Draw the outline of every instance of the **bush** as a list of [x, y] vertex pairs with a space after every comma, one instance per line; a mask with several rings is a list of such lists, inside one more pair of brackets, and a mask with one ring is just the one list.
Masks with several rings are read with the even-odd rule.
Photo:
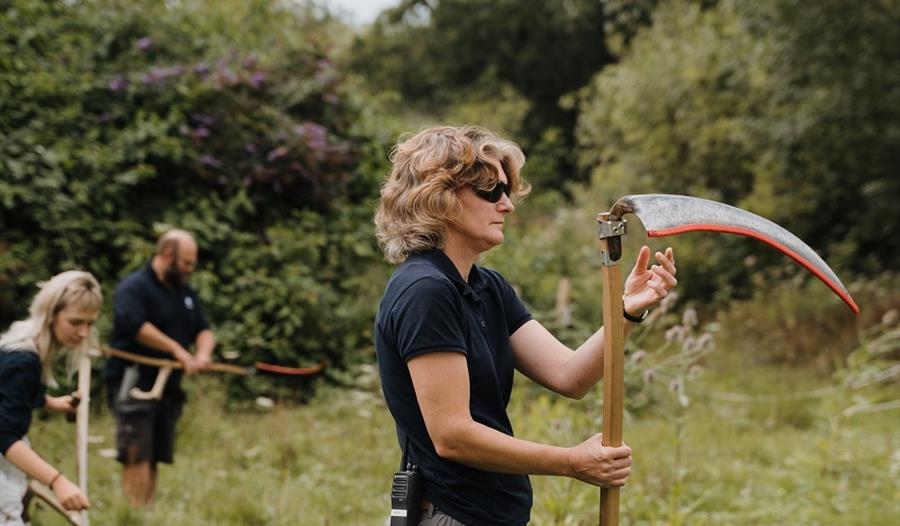
[[854, 318], [831, 291], [820, 282], [807, 276], [804, 271], [789, 267], [772, 269], [769, 273], [757, 275], [757, 291], [751, 299], [741, 302], [735, 302], [719, 313], [718, 320], [723, 328], [723, 338], [731, 342], [737, 352], [747, 358], [748, 363], [767, 363], [781, 365], [812, 366], [826, 372], [842, 365], [849, 354], [859, 346], [862, 332], [878, 325], [883, 315], [900, 307], [900, 281], [895, 274], [885, 274], [849, 284], [850, 292], [861, 307], [860, 315]]
[[201, 249], [201, 268], [194, 279], [211, 321], [219, 328], [221, 347], [241, 351], [241, 361], [304, 362], [326, 358], [337, 367], [366, 341], [376, 302], [366, 303], [380, 281], [365, 269], [378, 264], [371, 228], [372, 206], [384, 164], [384, 148], [359, 124], [361, 111], [329, 56], [335, 22], [304, 7], [290, 7], [275, 0], [162, 2], [17, 0], [0, 6], [0, 23], [5, 29], [0, 45], [0, 226], [0, 324], [24, 315], [35, 282], [66, 268], [79, 267], [91, 271], [103, 282], [109, 298], [116, 281], [148, 260], [155, 237], [168, 225], [194, 231]]

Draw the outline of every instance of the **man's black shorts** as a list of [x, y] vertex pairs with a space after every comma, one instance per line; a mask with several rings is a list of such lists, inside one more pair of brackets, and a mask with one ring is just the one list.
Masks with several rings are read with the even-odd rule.
[[116, 404], [115, 412], [117, 421], [117, 460], [125, 465], [148, 461], [154, 463], [172, 463], [175, 443], [175, 428], [182, 411], [183, 402], [166, 400], [154, 401], [127, 400]]

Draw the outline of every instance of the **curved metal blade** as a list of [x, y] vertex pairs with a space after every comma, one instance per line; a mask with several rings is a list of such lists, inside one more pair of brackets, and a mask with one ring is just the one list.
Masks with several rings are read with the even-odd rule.
[[763, 242], [777, 249], [810, 271], [836, 293], [854, 313], [859, 314], [859, 308], [839, 278], [814, 250], [784, 228], [762, 217], [739, 208], [714, 201], [689, 196], [662, 194], [626, 195], [617, 201], [610, 211], [610, 219], [619, 219], [628, 212], [638, 216], [650, 237], [661, 237], [693, 231], [713, 231], [747, 236]]

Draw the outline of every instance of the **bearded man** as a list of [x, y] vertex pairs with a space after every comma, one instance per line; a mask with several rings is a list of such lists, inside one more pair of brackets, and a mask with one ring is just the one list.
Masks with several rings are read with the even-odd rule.
[[[135, 400], [128, 395], [133, 386], [147, 392], [152, 388], [158, 371], [156, 367], [139, 365], [117, 358], [110, 358], [106, 364], [108, 400], [117, 420], [117, 460], [123, 464], [122, 482], [124, 494], [130, 505], [141, 506], [152, 504], [157, 480], [157, 463], [173, 463], [176, 425], [187, 397], [181, 387], [182, 373], [191, 375], [208, 369], [215, 344], [215, 337], [203, 312], [197, 294], [187, 283], [197, 264], [198, 246], [192, 235], [184, 230], [173, 229], [166, 232], [157, 241], [155, 253], [147, 265], [127, 276], [116, 288], [113, 299], [114, 322], [110, 344], [113, 348], [156, 358], [176, 358], [183, 366], [183, 370], [174, 370], [168, 380], [160, 400]], [[196, 348], [196, 356], [188, 352], [191, 344]]]

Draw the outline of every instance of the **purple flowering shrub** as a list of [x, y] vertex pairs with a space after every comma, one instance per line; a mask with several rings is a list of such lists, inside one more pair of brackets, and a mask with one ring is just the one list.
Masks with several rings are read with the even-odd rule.
[[176, 186], [199, 183], [220, 193], [231, 194], [245, 191], [253, 202], [268, 209], [276, 202], [288, 206], [323, 210], [340, 197], [359, 160], [358, 139], [351, 136], [346, 129], [349, 118], [341, 97], [341, 76], [330, 60], [315, 49], [286, 53], [288, 60], [267, 51], [227, 49], [209, 50], [190, 56], [179, 56], [178, 50], [167, 47], [170, 40], [141, 36], [123, 53], [129, 60], [119, 60], [124, 68], [113, 72], [106, 84], [111, 104], [118, 107], [122, 125], [138, 125], [141, 117], [151, 112], [167, 120], [166, 139], [180, 141], [185, 159], [178, 160], [181, 169], [168, 182]]
[[[23, 315], [36, 283], [63, 269], [77, 267], [94, 272], [110, 294], [118, 279], [148, 261], [155, 238], [168, 225], [193, 230], [201, 247], [201, 267], [193, 279], [220, 337], [221, 348], [242, 364], [259, 360], [296, 365], [326, 359], [335, 371], [366, 346], [381, 277], [371, 226], [372, 207], [385, 166], [384, 147], [359, 128], [358, 108], [349, 102], [340, 70], [329, 57], [334, 22], [276, 2], [204, 1], [186, 3], [93, 1], [15, 0], [1, 10], [0, 71], [0, 315], [0, 327]], [[100, 318], [103, 335], [110, 321], [108, 313]]]

